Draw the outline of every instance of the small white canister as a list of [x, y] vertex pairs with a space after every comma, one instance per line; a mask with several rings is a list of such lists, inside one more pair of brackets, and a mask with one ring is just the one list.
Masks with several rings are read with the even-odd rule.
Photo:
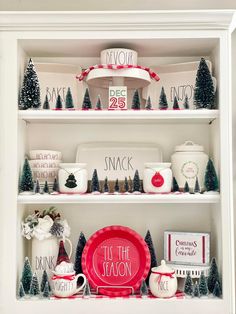
[[59, 185], [59, 189], [60, 193], [75, 194], [82, 194], [87, 192], [88, 177], [85, 163], [60, 163], [60, 168], [58, 173]]
[[198, 145], [191, 141], [187, 141], [183, 144], [175, 147], [175, 152], [171, 158], [173, 176], [174, 176], [178, 184], [180, 189], [183, 189], [187, 180], [190, 189], [194, 189], [197, 178], [202, 192], [204, 189], [204, 180], [206, 168], [208, 160], [208, 155], [204, 151], [204, 146]]
[[161, 260], [161, 265], [158, 267], [153, 267], [151, 270], [151, 274], [149, 280], [149, 285], [151, 292], [155, 297], [162, 298], [169, 298], [174, 296], [177, 290], [177, 279], [174, 270], [168, 266], [166, 264], [165, 260]]
[[171, 163], [145, 163], [144, 166], [145, 166], [143, 180], [143, 187], [145, 192], [148, 193], [167, 193], [171, 192], [172, 182], [172, 170], [169, 168], [171, 167]]

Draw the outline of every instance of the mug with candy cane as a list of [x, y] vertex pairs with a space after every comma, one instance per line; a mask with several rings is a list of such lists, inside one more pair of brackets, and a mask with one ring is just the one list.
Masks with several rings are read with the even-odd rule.
[[151, 270], [151, 274], [149, 280], [149, 284], [151, 292], [155, 297], [164, 298], [169, 298], [175, 295], [175, 294], [177, 290], [177, 279], [174, 270], [168, 266], [166, 264], [165, 260], [162, 260], [160, 266], [158, 267], [153, 267]]

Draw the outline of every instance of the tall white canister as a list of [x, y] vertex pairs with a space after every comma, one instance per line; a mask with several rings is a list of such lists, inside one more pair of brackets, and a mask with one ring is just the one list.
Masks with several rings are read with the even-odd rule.
[[204, 180], [206, 168], [209, 156], [204, 152], [203, 146], [196, 144], [191, 141], [187, 141], [183, 144], [175, 147], [175, 153], [172, 155], [171, 160], [173, 177], [175, 177], [180, 189], [183, 189], [186, 182], [187, 181], [190, 189], [194, 189], [197, 178], [198, 180], [201, 191], [204, 190]]

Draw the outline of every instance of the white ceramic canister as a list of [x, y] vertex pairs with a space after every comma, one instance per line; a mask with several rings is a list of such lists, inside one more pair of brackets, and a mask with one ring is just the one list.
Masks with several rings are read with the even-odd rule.
[[61, 162], [60, 167], [58, 174], [59, 186], [59, 190], [61, 193], [74, 194], [79, 194], [86, 193], [87, 190], [88, 178], [86, 167], [86, 163], [62, 163]]
[[197, 177], [200, 187], [201, 191], [204, 190], [204, 180], [206, 168], [208, 160], [208, 155], [204, 151], [204, 146], [198, 145], [191, 141], [187, 141], [183, 144], [175, 147], [175, 153], [172, 155], [171, 160], [173, 176], [174, 176], [178, 184], [180, 189], [183, 189], [186, 182], [187, 181], [190, 188], [194, 189]]
[[162, 259], [161, 264], [159, 267], [153, 267], [151, 270], [151, 274], [149, 280], [149, 285], [151, 292], [155, 297], [164, 298], [169, 298], [174, 296], [177, 290], [177, 286], [178, 286], [176, 277], [175, 272], [173, 269], [166, 265], [166, 262]]
[[145, 166], [143, 180], [143, 187], [145, 192], [148, 193], [167, 193], [171, 192], [172, 182], [172, 170], [170, 169], [171, 165], [171, 163], [153, 163], [149, 162], [151, 163], [145, 163], [144, 166]]

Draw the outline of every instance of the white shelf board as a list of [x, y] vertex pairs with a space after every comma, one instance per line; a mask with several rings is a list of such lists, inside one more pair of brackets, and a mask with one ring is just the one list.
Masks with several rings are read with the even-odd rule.
[[89, 194], [77, 195], [79, 194], [69, 195], [64, 194], [54, 195], [41, 195], [18, 195], [18, 203], [21, 204], [65, 204], [69, 203], [73, 204], [94, 203], [118, 203], [116, 204], [123, 203], [135, 203], [142, 204], [149, 203], [156, 204], [171, 203], [169, 204], [178, 203], [185, 203], [187, 204], [192, 203], [196, 204], [201, 203], [218, 203], [220, 200], [220, 195], [190, 194], [147, 194], [135, 195], [131, 194], [127, 195], [122, 194], [120, 195], [107, 195], [101, 194], [97, 195]]
[[165, 123], [203, 123], [207, 124], [219, 117], [219, 110], [144, 110], [128, 110], [118, 111], [100, 110], [102, 111], [94, 110], [32, 110], [26, 110], [18, 111], [18, 115], [19, 119], [24, 120], [30, 123], [105, 123], [115, 123], [113, 122], [122, 123], [154, 123], [158, 121], [158, 123], [164, 122]]

